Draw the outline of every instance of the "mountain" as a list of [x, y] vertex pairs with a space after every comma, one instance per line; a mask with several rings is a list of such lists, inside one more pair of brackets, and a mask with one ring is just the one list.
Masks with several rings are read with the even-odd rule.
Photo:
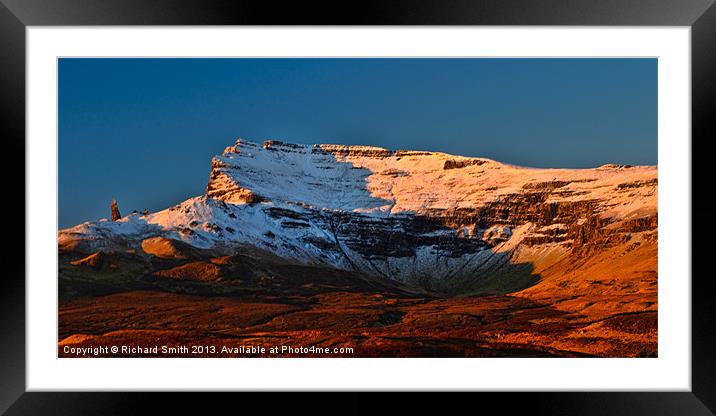
[[155, 244], [176, 245], [228, 255], [243, 247], [254, 247], [298, 264], [326, 266], [404, 283], [443, 293], [509, 292], [531, 286], [541, 270], [557, 267], [564, 272], [599, 256], [607, 262], [639, 247], [657, 246], [657, 168], [653, 166], [604, 165], [593, 169], [540, 169], [515, 166], [483, 158], [472, 158], [427, 151], [389, 150], [377, 147], [318, 144], [307, 146], [271, 140], [260, 145], [240, 139], [213, 158], [206, 193], [150, 215], [133, 214], [116, 221], [87, 222], [59, 232], [59, 248], [81, 252], [144, 250]]
[[[132, 214], [115, 221], [88, 222], [59, 231], [59, 288], [58, 355], [74, 356], [70, 347], [185, 344], [218, 346], [217, 352], [204, 352], [198, 356], [243, 357], [244, 353], [220, 352], [246, 344], [268, 348], [295, 346], [340, 347], [339, 352], [257, 354], [261, 356], [432, 357], [655, 357], [658, 352], [658, 172], [655, 166], [606, 165], [591, 169], [536, 169], [510, 165], [491, 160], [423, 151], [394, 151], [368, 146], [300, 145], [271, 141], [258, 144], [240, 140], [212, 159], [206, 193], [154, 214]], [[157, 356], [143, 352], [112, 356]]]

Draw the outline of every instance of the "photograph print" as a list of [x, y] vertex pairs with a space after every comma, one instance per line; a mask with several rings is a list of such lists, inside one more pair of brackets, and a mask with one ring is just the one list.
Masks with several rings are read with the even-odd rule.
[[58, 63], [58, 357], [64, 358], [149, 357], [215, 358], [630, 357], [658, 357], [657, 58], [269, 58], [59, 58]]

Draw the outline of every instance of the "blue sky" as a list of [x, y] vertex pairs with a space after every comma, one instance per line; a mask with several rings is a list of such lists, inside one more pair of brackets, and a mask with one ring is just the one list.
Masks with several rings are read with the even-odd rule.
[[212, 158], [239, 137], [255, 141], [275, 139], [298, 143], [328, 143], [373, 145], [396, 149], [420, 149], [491, 158], [503, 162], [536, 167], [593, 167], [606, 163], [657, 164], [657, 59], [88, 59], [62, 58], [59, 62], [59, 221], [61, 228], [109, 216], [109, 200], [116, 198], [123, 213], [146, 208], [154, 212], [204, 192]]

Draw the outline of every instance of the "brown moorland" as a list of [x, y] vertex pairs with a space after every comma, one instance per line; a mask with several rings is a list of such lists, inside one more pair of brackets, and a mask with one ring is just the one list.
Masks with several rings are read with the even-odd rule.
[[[633, 241], [612, 246], [595, 255], [534, 262], [532, 274], [539, 279], [528, 287], [502, 294], [500, 280], [510, 277], [496, 276], [472, 292], [449, 296], [357, 273], [323, 267], [292, 264], [268, 253], [251, 248], [232, 256], [212, 256], [185, 258], [159, 258], [140, 253], [115, 252], [102, 254], [102, 262], [79, 261], [86, 256], [70, 250], [60, 253], [59, 357], [75, 357], [69, 348], [125, 345], [146, 347], [163, 346], [213, 346], [212, 352], [156, 354], [145, 352], [103, 355], [165, 357], [179, 356], [244, 357], [248, 356], [301, 357], [652, 357], [657, 355], [657, 251], [655, 238], [643, 238], [638, 245]], [[270, 353], [270, 347], [323, 347], [312, 352]], [[266, 347], [264, 354], [235, 353], [239, 346]]]

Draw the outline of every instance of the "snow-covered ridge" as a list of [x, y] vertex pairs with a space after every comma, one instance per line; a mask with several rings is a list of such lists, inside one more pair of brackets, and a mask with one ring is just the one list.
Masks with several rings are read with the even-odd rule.
[[[539, 169], [514, 166], [487, 159], [457, 156], [436, 152], [392, 150], [369, 146], [299, 145], [270, 140], [261, 144], [240, 140], [213, 158], [206, 193], [157, 213], [127, 216], [119, 221], [88, 222], [59, 232], [60, 247], [88, 251], [126, 249], [141, 250], [142, 239], [160, 236], [181, 240], [197, 247], [229, 252], [241, 245], [251, 245], [302, 263], [315, 263], [356, 270], [387, 278], [421, 282], [475, 278], [535, 253], [552, 258], [566, 255], [593, 240], [603, 239], [601, 246], [656, 231], [658, 169], [654, 166], [607, 165], [592, 169]], [[629, 237], [608, 237], [627, 233]]]
[[[377, 147], [334, 145], [299, 145], [270, 140], [260, 145], [239, 139], [221, 155], [214, 158], [208, 194], [218, 199], [235, 203], [259, 202], [263, 200], [285, 203], [297, 203], [318, 208], [336, 209], [378, 215], [405, 213], [420, 213], [432, 209], [470, 208], [479, 206], [503, 196], [522, 191], [526, 187], [549, 183], [565, 182], [560, 191], [574, 191], [570, 198], [581, 199], [612, 197], [611, 188], [622, 183], [650, 180], [656, 178], [657, 167], [649, 166], [624, 167], [616, 164], [593, 169], [535, 169], [503, 164], [489, 159], [457, 156], [437, 152], [393, 151]], [[618, 215], [636, 207], [625, 194], [606, 215]], [[636, 202], [656, 209], [656, 194]]]

